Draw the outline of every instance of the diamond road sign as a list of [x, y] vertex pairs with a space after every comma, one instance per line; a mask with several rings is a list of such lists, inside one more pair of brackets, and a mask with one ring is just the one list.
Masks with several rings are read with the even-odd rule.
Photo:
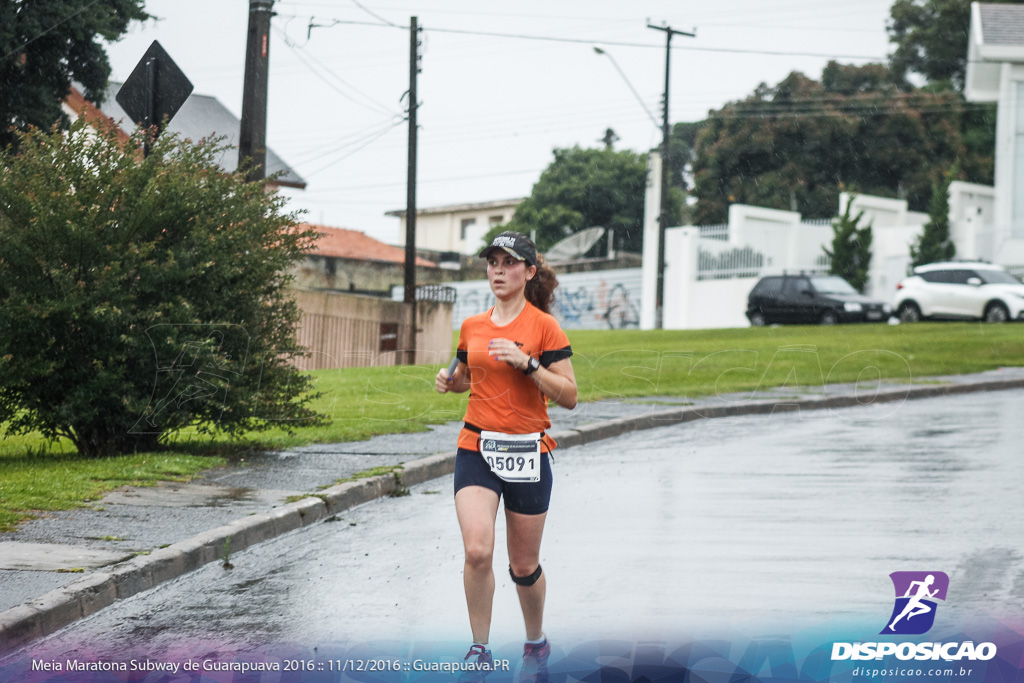
[[154, 41], [116, 95], [115, 99], [134, 122], [145, 126], [156, 125], [162, 129], [165, 117], [170, 121], [187, 99], [193, 90], [193, 85], [158, 42]]

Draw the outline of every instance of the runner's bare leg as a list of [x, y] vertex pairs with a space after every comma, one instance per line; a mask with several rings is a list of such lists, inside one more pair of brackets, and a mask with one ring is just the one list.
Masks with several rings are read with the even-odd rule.
[[[506, 510], [507, 541], [511, 568], [516, 576], [527, 576], [533, 573], [539, 564], [539, 552], [547, 513], [535, 515], [527, 515]], [[537, 582], [530, 586], [516, 586], [526, 626], [526, 640], [538, 640], [543, 634], [543, 615], [546, 593], [546, 577], [543, 571]]]
[[467, 486], [458, 491], [455, 497], [455, 506], [462, 534], [465, 552], [464, 575], [464, 584], [472, 634], [475, 643], [488, 644], [495, 580], [493, 570], [494, 529], [499, 497], [494, 491], [480, 486]]

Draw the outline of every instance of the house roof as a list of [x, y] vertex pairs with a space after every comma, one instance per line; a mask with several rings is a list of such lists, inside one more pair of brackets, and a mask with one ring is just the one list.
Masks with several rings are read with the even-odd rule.
[[984, 43], [990, 45], [1024, 45], [1024, 6], [1017, 4], [979, 4], [981, 28]]
[[[505, 208], [514, 207], [521, 203], [526, 198], [513, 198], [515, 199], [499, 200], [477, 203], [468, 203], [433, 207], [417, 209], [417, 216], [424, 215], [484, 211], [491, 209]], [[407, 212], [404, 210], [396, 210], [388, 211], [384, 214], [390, 216], [404, 217]]]
[[[348, 229], [309, 224], [304, 224], [300, 227], [310, 227], [318, 232], [323, 233], [309, 253], [313, 255], [349, 259], [401, 264], [405, 262], [405, 248], [383, 243], [359, 231]], [[436, 267], [436, 263], [417, 257], [416, 265], [426, 267]]]
[[[222, 151], [218, 164], [227, 171], [232, 172], [238, 168], [238, 151], [240, 120], [214, 97], [192, 93], [168, 124], [167, 130], [178, 134], [185, 138], [197, 141], [203, 138], [224, 136], [223, 143], [229, 146]], [[86, 113], [92, 107], [115, 122], [119, 122], [121, 130], [131, 130], [134, 126], [133, 122], [116, 100], [116, 96], [122, 85], [118, 82], [109, 82], [103, 104], [98, 107], [87, 102]], [[266, 172], [268, 176], [280, 172], [284, 172], [273, 184], [301, 189], [306, 188], [306, 182], [296, 171], [289, 166], [268, 146], [266, 152]], [[75, 112], [82, 111], [85, 100], [79, 89], [74, 87], [66, 102]]]
[[967, 100], [974, 102], [998, 102], [1002, 85], [1002, 73], [1003, 63], [1024, 64], [1024, 4], [989, 4], [973, 2], [971, 6], [971, 17], [964, 93]]

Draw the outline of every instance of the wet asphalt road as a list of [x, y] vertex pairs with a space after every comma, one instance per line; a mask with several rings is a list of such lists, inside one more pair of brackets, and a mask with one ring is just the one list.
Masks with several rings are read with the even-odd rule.
[[[943, 618], [969, 621], [983, 615], [1019, 619], [1024, 612], [1024, 473], [1020, 460], [1024, 438], [1024, 391], [1002, 391], [841, 410], [702, 421], [637, 433], [557, 453], [555, 490], [541, 557], [548, 579], [547, 631], [558, 640], [685, 637], [739, 628], [761, 633], [857, 622], [877, 633], [892, 608], [893, 590], [887, 574], [900, 570], [941, 570], [951, 577]], [[115, 656], [129, 646], [155, 657], [199, 649], [256, 652], [270, 642], [304, 646], [371, 641], [469, 641], [462, 587], [462, 554], [448, 477], [414, 488], [410, 496], [377, 501], [349, 511], [337, 520], [293, 533], [232, 556], [232, 571], [214, 564], [111, 607], [33, 646], [59, 659], [78, 654]], [[504, 524], [499, 512], [493, 643], [521, 642], [522, 625], [503, 547]]]

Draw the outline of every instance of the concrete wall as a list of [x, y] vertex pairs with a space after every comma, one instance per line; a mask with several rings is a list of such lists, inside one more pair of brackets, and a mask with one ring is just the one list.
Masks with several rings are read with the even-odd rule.
[[[331, 290], [343, 292], [390, 292], [393, 286], [404, 286], [404, 264], [398, 263], [338, 258], [316, 255], [310, 255], [301, 260], [292, 271], [295, 277], [294, 288], [306, 290]], [[418, 266], [416, 270], [416, 280], [418, 284], [435, 284], [445, 281], [450, 277], [449, 272], [443, 269]]]
[[749, 327], [749, 323], [745, 314], [748, 295], [760, 278], [752, 278], [734, 278], [726, 280], [708, 280], [695, 282], [693, 287], [687, 324], [687, 329], [707, 329]]
[[[298, 342], [310, 351], [310, 356], [295, 363], [302, 370], [333, 368], [395, 365], [406, 363], [405, 352], [410, 346], [409, 309], [405, 304], [382, 298], [318, 291], [294, 291], [295, 299], [303, 313], [298, 332]], [[451, 304], [423, 301], [417, 303], [416, 364], [435, 364], [446, 362], [451, 353]], [[381, 323], [397, 323], [397, 351], [381, 351]]]
[[[667, 329], [710, 329], [748, 326], [745, 314], [747, 296], [759, 278], [750, 276], [750, 272], [779, 273], [783, 271], [822, 270], [823, 247], [830, 246], [833, 233], [829, 220], [806, 224], [797, 213], [734, 205], [730, 210], [727, 242], [705, 238], [698, 227], [669, 228], [666, 232], [665, 300], [662, 325]], [[638, 327], [641, 309], [653, 322], [653, 280], [656, 251], [645, 243], [645, 268], [560, 275], [556, 312], [566, 329], [607, 329], [615, 327]], [[843, 193], [839, 210], [852, 201], [852, 213], [864, 212], [861, 225], [872, 224], [872, 258], [866, 295], [882, 301], [892, 301], [897, 283], [906, 276], [910, 262], [910, 245], [918, 238], [928, 215], [909, 211], [904, 200]], [[983, 248], [986, 239], [995, 233], [987, 218], [995, 211], [993, 188], [955, 181], [950, 188], [952, 235], [961, 257], [984, 257], [1007, 266], [1024, 265], [1024, 257], [1017, 264], [1008, 259], [1007, 240], [992, 241], [996, 254], [987, 257]], [[456, 329], [465, 317], [485, 310], [495, 303], [485, 280], [452, 283], [459, 293], [452, 322]], [[748, 246], [765, 255], [764, 264], [722, 272], [701, 271], [699, 255], [703, 251], [715, 254]], [[647, 222], [645, 235], [657, 239], [656, 222]]]
[[749, 323], [745, 316], [747, 296], [759, 277], [737, 277], [724, 279], [698, 280], [698, 255], [702, 242], [709, 242], [700, 237], [699, 229], [694, 227], [668, 229], [666, 233], [666, 266], [664, 328], [669, 329], [708, 329], [746, 327]]
[[801, 262], [800, 253], [802, 245], [796, 232], [801, 224], [801, 217], [800, 213], [736, 204], [729, 206], [729, 242], [736, 246], [749, 246], [765, 255], [765, 268], [785, 268]]
[[[564, 329], [619, 329], [638, 328], [640, 319], [641, 268], [622, 269], [562, 274], [558, 275], [559, 285], [555, 292], [555, 301], [552, 311]], [[459, 329], [465, 318], [485, 311], [494, 305], [495, 299], [486, 280], [449, 283], [458, 292], [450, 329]]]

